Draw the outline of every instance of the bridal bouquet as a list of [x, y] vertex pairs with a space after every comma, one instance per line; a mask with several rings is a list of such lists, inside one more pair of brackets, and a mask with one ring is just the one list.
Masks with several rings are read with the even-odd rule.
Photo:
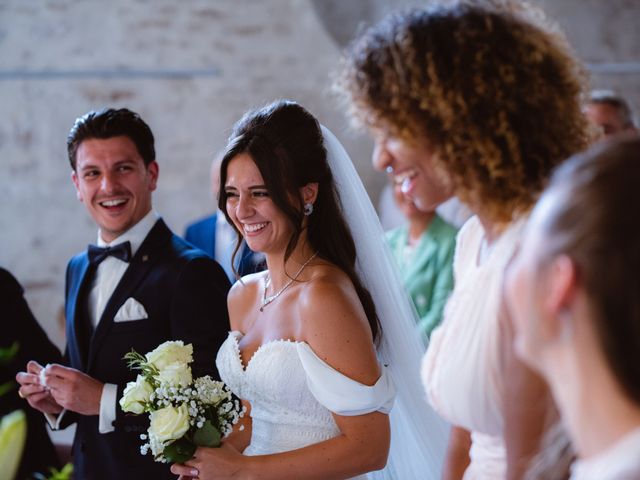
[[167, 341], [144, 356], [133, 350], [124, 356], [130, 369], [140, 371], [135, 382], [128, 383], [119, 402], [123, 411], [136, 414], [149, 413], [150, 425], [146, 434], [141, 435], [141, 439], [148, 441], [141, 446], [141, 454], [147, 454], [150, 450], [156, 461], [182, 463], [192, 458], [197, 446], [218, 447], [222, 437], [228, 434], [244, 413], [238, 401], [233, 399], [227, 386], [222, 382], [213, 380], [208, 376], [193, 379], [190, 366], [192, 362], [193, 346], [179, 341]]

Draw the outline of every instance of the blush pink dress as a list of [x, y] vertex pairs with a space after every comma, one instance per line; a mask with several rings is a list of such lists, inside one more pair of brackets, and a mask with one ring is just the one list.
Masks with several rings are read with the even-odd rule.
[[503, 355], [506, 327], [500, 317], [500, 311], [504, 270], [513, 254], [521, 233], [524, 221], [515, 222], [497, 239], [479, 263], [485, 232], [477, 217], [472, 217], [463, 227], [458, 236], [454, 264], [455, 286], [446, 306], [443, 323], [434, 331], [422, 365], [422, 377], [429, 402], [442, 417], [451, 423], [471, 431], [472, 445], [470, 452], [471, 462], [464, 476], [465, 480], [496, 480], [506, 477], [506, 451], [503, 438], [503, 393], [506, 380], [504, 372], [506, 360]]
[[577, 460], [572, 466], [571, 480], [636, 480], [640, 479], [640, 428], [637, 428], [618, 441], [613, 445], [604, 451], [590, 458]]

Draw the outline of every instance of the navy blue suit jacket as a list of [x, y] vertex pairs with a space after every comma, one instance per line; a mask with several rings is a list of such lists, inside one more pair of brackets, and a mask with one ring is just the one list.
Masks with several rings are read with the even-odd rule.
[[[105, 383], [118, 384], [118, 400], [127, 382], [135, 380], [136, 373], [130, 371], [122, 357], [133, 348], [143, 355], [167, 340], [181, 340], [194, 345], [193, 377], [209, 374], [218, 378], [215, 361], [218, 349], [228, 334], [229, 324], [226, 299], [230, 284], [225, 272], [216, 262], [172, 233], [162, 220], [158, 220], [140, 247], [108, 302], [88, 345], [84, 345], [79, 333], [87, 311], [88, 284], [87, 273], [90, 269], [86, 251], [78, 255], [69, 262], [66, 278], [67, 358], [70, 365]], [[138, 436], [148, 428], [148, 415], [125, 415], [117, 404], [117, 416], [114, 423], [115, 431], [105, 434], [98, 433], [98, 416], [65, 415], [64, 422], [77, 421], [77, 428], [73, 448], [75, 478], [86, 480], [103, 479], [176, 478], [170, 473], [168, 464], [154, 463], [150, 454], [143, 457], [140, 453], [141, 440]], [[134, 321], [114, 322], [114, 317], [121, 306], [132, 297], [145, 307], [148, 318]]]
[[[210, 257], [215, 259], [216, 237], [216, 220], [217, 214], [213, 214], [187, 226], [185, 235], [185, 239], [192, 244], [207, 253]], [[238, 273], [242, 276], [260, 271], [264, 269], [262, 256], [253, 252], [247, 245], [244, 240], [238, 253], [239, 259], [239, 263], [236, 257], [236, 262]]]

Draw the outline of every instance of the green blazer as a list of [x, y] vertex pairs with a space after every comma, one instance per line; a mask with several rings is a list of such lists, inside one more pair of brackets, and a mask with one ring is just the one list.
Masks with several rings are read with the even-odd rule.
[[407, 251], [408, 237], [408, 226], [406, 225], [387, 232], [387, 239], [398, 265], [404, 285], [412, 299], [419, 316], [419, 328], [424, 337], [428, 338], [431, 332], [441, 321], [445, 304], [453, 287], [453, 259], [455, 251], [455, 243], [457, 232], [456, 228], [448, 224], [436, 214], [412, 251]]

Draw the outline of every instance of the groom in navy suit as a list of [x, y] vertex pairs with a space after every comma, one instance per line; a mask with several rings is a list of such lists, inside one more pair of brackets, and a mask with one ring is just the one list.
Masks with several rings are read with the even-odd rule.
[[166, 464], [154, 463], [150, 455], [142, 456], [140, 435], [148, 426], [147, 415], [133, 416], [124, 414], [117, 403], [127, 382], [136, 379], [121, 357], [132, 349], [145, 354], [167, 340], [181, 340], [194, 346], [193, 376], [209, 374], [216, 377], [215, 356], [229, 329], [226, 299], [230, 284], [222, 268], [212, 259], [173, 234], [152, 208], [152, 193], [156, 187], [159, 169], [155, 156], [153, 135], [147, 124], [136, 114], [126, 109], [107, 109], [88, 113], [76, 121], [68, 136], [67, 145], [77, 195], [99, 227], [98, 243], [69, 261], [66, 277], [67, 366], [50, 365], [41, 376], [42, 366], [30, 361], [26, 373], [19, 375], [20, 395], [45, 414], [55, 428], [78, 422], [73, 448], [74, 477], [85, 480], [104, 479], [174, 478]]

